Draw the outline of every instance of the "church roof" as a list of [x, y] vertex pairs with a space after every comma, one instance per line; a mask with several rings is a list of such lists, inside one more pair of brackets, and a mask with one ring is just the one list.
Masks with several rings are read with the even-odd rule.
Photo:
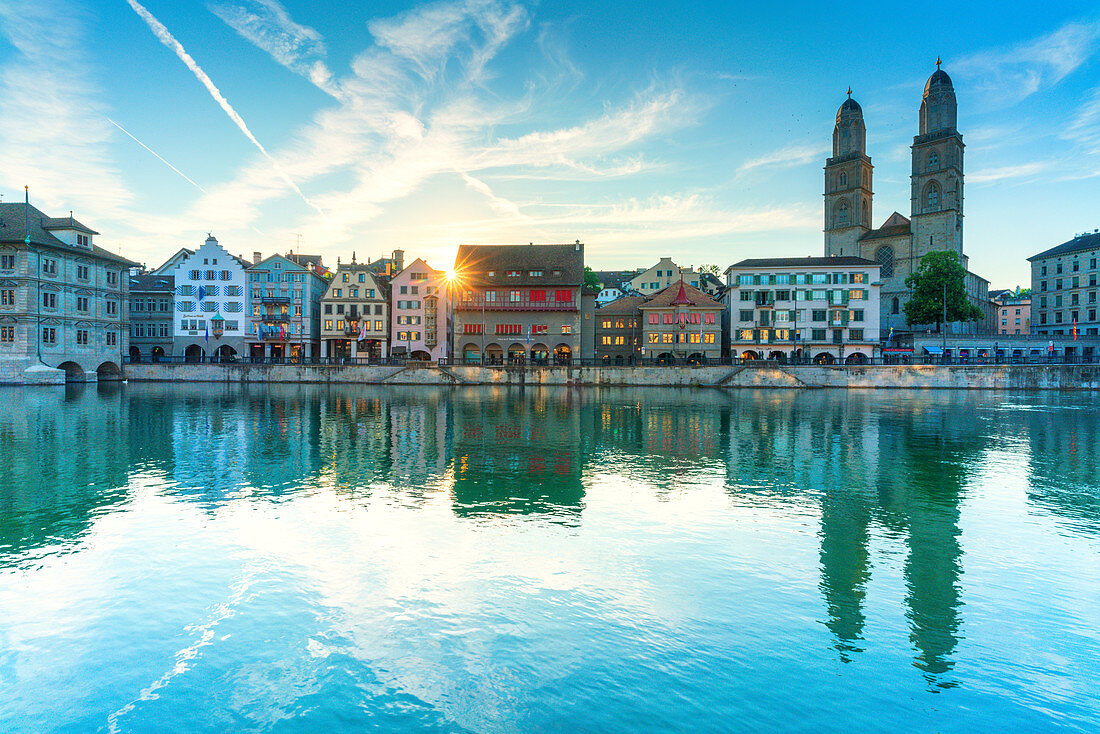
[[911, 221], [899, 213], [895, 211], [891, 215], [883, 224], [880, 228], [871, 230], [866, 233], [859, 238], [861, 241], [909, 235], [911, 232]]
[[1068, 241], [1057, 246], [1039, 253], [1028, 258], [1028, 261], [1033, 261], [1050, 257], [1063, 255], [1086, 250], [1100, 248], [1100, 232], [1092, 232], [1079, 235]]
[[953, 84], [951, 79], [948, 74], [941, 69], [937, 68], [937, 70], [931, 75], [926, 84], [924, 95], [927, 96], [936, 87], [946, 87], [953, 90]]

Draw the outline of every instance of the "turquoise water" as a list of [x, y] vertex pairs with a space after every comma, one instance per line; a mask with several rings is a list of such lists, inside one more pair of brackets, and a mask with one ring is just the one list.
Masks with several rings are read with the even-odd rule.
[[1100, 422], [1093, 394], [796, 391], [732, 392], [646, 389], [534, 390], [286, 386], [130, 385], [2, 391], [0, 409], [0, 732], [320, 731], [637, 732], [1094, 731], [1100, 729]]

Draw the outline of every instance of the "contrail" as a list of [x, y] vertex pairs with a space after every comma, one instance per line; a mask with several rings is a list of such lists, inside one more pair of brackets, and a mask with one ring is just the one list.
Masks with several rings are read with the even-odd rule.
[[110, 118], [107, 118], [109, 122], [153, 155], [163, 163], [202, 192], [205, 193], [205, 189], [161, 156], [155, 151], [138, 139], [127, 130]]
[[161, 42], [174, 51], [177, 55], [193, 73], [223, 110], [244, 134], [271, 163], [278, 174], [299, 196], [305, 203], [316, 210], [324, 217], [324, 211], [306, 197], [285, 171], [250, 131], [243, 119], [229, 103], [206, 74], [167, 29], [143, 6], [135, 0], [125, 0], [129, 5], [146, 23]]

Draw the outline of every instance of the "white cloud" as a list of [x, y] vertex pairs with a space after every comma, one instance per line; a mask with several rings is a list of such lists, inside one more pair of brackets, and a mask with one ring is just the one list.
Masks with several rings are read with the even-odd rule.
[[784, 147], [772, 152], [747, 161], [739, 167], [738, 172], [745, 172], [762, 168], [786, 168], [822, 162], [830, 155], [830, 148], [823, 144], [797, 144]]
[[1095, 87], [1090, 97], [1079, 109], [1066, 131], [1066, 136], [1080, 146], [1089, 155], [1100, 155], [1100, 87]]
[[1010, 106], [1041, 90], [1055, 85], [1082, 65], [1096, 52], [1100, 38], [1100, 21], [1069, 23], [1046, 35], [1006, 48], [986, 51], [970, 55], [951, 64], [952, 70], [971, 80], [971, 88], [984, 98], [984, 106]]
[[1030, 178], [1047, 171], [1052, 167], [1053, 163], [1048, 161], [1038, 161], [1028, 163], [1018, 164], [981, 170], [967, 174], [966, 178], [967, 182], [975, 184], [988, 183], [1012, 179]]

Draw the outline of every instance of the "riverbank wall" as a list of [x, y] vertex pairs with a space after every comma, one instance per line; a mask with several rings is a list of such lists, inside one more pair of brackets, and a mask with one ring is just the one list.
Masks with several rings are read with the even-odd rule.
[[1087, 390], [1100, 389], [1100, 365], [953, 365], [861, 366], [847, 365], [790, 367], [776, 364], [681, 367], [510, 367], [414, 365], [406, 366], [264, 365], [242, 364], [134, 364], [124, 366], [124, 378], [135, 381], [168, 382], [269, 383], [348, 383], [414, 385], [601, 386], [757, 388], [932, 389], [1020, 389]]

